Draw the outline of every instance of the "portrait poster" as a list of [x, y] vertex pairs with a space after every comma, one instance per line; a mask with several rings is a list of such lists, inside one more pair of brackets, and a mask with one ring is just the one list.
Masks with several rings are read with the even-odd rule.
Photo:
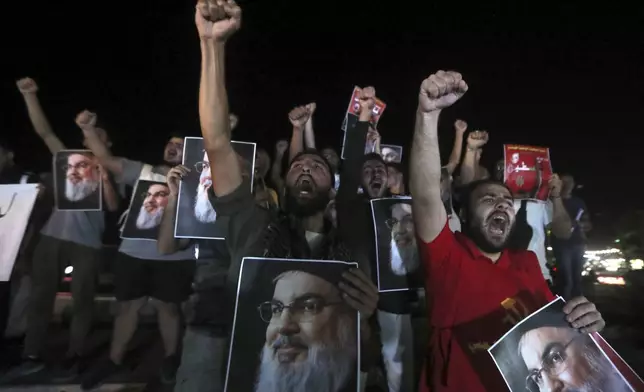
[[292, 259], [244, 258], [241, 264], [224, 392], [306, 391], [353, 392], [359, 391], [360, 359], [359, 341], [360, 321], [358, 312], [343, 301], [338, 285], [344, 272], [351, 268], [356, 268], [358, 264], [337, 261]]
[[504, 145], [504, 182], [512, 192], [516, 199], [533, 199], [543, 201], [547, 201], [549, 194], [549, 188], [548, 183], [553, 173], [550, 159], [549, 148], [520, 145]]
[[[359, 117], [358, 113], [360, 108], [359, 101], [359, 87], [354, 87], [354, 88], [346, 114], [342, 124], [342, 130], [346, 132], [347, 130], [353, 128], [357, 124]], [[376, 98], [371, 121], [372, 126], [376, 128], [379, 121], [387, 106], [382, 100]]]
[[375, 239], [377, 267], [376, 272], [377, 285], [380, 292], [401, 291], [423, 288], [423, 281], [421, 263], [417, 246], [412, 213], [412, 199], [408, 197], [395, 197], [370, 200], [371, 206]]
[[6, 282], [9, 281], [18, 254], [38, 193], [38, 189], [37, 184], [12, 184], [8, 185], [0, 185], [0, 250], [0, 281]]
[[568, 323], [563, 312], [565, 301], [559, 297], [521, 321], [517, 324], [492, 346], [488, 350], [510, 391], [515, 392], [523, 391], [536, 392], [559, 390], [631, 392], [636, 391], [606, 352], [597, 342], [593, 334], [583, 334]]
[[[183, 178], [180, 184], [175, 224], [175, 238], [184, 238], [215, 239], [221, 240], [225, 239], [226, 223], [217, 219], [217, 214], [209, 200], [207, 192], [212, 183], [210, 168], [202, 137], [185, 137], [182, 164], [191, 170], [189, 174]], [[232, 146], [237, 154], [242, 166], [242, 173], [249, 187], [248, 191], [251, 193], [253, 188], [256, 147], [256, 143], [232, 141]]]
[[168, 198], [170, 193], [167, 183], [154, 181], [143, 180], [139, 179], [135, 185], [133, 190], [132, 197], [121, 235], [122, 239], [145, 240], [157, 240], [159, 227], [166, 207], [168, 202]]
[[381, 144], [380, 149], [380, 154], [385, 162], [390, 163], [401, 163], [403, 155], [403, 147], [398, 145]]
[[58, 210], [79, 211], [98, 211], [102, 210], [102, 190], [103, 184], [99, 166], [92, 152], [88, 150], [63, 150], [54, 154], [52, 171], [54, 175], [54, 185], [55, 205]]

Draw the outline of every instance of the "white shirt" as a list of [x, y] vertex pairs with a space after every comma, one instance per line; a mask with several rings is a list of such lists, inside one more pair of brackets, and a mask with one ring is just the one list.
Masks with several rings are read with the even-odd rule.
[[[532, 229], [533, 233], [528, 249], [535, 253], [539, 262], [543, 275], [546, 280], [551, 280], [550, 272], [547, 266], [546, 250], [545, 246], [546, 236], [545, 229], [552, 221], [553, 208], [551, 201], [543, 202], [527, 201], [527, 221]], [[514, 200], [514, 206], [515, 212], [518, 212], [521, 206], [521, 200]]]

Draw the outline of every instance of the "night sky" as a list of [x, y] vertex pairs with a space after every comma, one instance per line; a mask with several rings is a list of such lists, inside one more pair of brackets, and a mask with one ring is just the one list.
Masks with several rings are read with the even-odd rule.
[[[379, 97], [389, 104], [379, 126], [384, 144], [403, 144], [408, 154], [420, 81], [440, 68], [460, 71], [471, 88], [463, 100], [443, 113], [440, 132], [442, 154], [446, 160], [453, 140], [453, 121], [463, 117], [472, 128], [489, 130], [492, 137], [483, 157], [488, 167], [502, 155], [502, 143], [522, 143], [550, 147], [554, 171], [574, 173], [584, 188], [581, 193], [592, 211], [605, 213], [641, 206], [641, 176], [643, 147], [641, 115], [644, 101], [644, 13], [641, 5], [603, 2], [597, 6], [518, 1], [524, 5], [501, 6], [501, 2], [372, 1], [324, 2], [284, 0], [243, 1], [244, 19], [242, 29], [227, 46], [227, 82], [232, 111], [241, 117], [233, 139], [257, 142], [272, 153], [275, 140], [291, 136], [287, 113], [293, 106], [314, 101], [318, 104], [314, 125], [319, 146], [333, 145], [339, 149], [343, 137], [340, 127], [353, 86], [375, 85]], [[115, 154], [157, 163], [167, 135], [175, 131], [198, 137], [197, 98], [200, 56], [194, 18], [194, 1], [47, 2], [15, 2], [12, 12], [5, 12], [3, 64], [8, 65], [1, 80], [0, 133], [17, 147], [19, 164], [33, 170], [49, 170], [50, 160], [47, 150], [31, 129], [15, 80], [26, 75], [35, 78], [40, 87], [40, 98], [56, 132], [71, 147], [80, 147], [80, 132], [73, 123], [76, 113], [85, 108], [96, 111], [115, 141]]]

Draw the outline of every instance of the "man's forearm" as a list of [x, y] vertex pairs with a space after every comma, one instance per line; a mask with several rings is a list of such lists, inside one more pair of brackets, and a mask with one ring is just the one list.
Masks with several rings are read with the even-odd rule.
[[461, 165], [460, 172], [460, 181], [459, 186], [463, 186], [469, 184], [477, 179], [477, 170], [479, 166], [479, 157], [478, 150], [468, 147], [466, 151]]
[[440, 188], [441, 168], [440, 155], [437, 132], [438, 120], [440, 111], [435, 111], [427, 114], [417, 113], [416, 118], [416, 122], [411, 153], [410, 178], [410, 190], [415, 200], [426, 202], [429, 200], [435, 201], [435, 199], [440, 200]]
[[64, 145], [54, 133], [52, 128], [43, 110], [36, 93], [30, 93], [23, 96], [27, 107], [28, 115], [36, 133], [39, 135], [53, 154], [65, 149]]
[[561, 197], [552, 197], [553, 212], [552, 225], [551, 224], [552, 234], [559, 239], [565, 239], [570, 238], [572, 231], [572, 220], [567, 212], [563, 203]]
[[117, 212], [119, 205], [119, 197], [113, 186], [111, 181], [103, 179], [105, 180], [102, 180], [103, 184], [103, 197], [107, 206], [108, 211], [113, 212]]
[[462, 151], [463, 143], [463, 139], [464, 135], [461, 133], [457, 133], [455, 137], [454, 144], [449, 159], [447, 166], [447, 170], [451, 176], [460, 162], [461, 160]]
[[288, 163], [290, 163], [299, 153], [303, 151], [303, 129], [295, 127], [293, 128], [289, 148], [289, 159]]
[[199, 111], [200, 123], [206, 151], [209, 157], [212, 177], [218, 179], [213, 184], [214, 193], [218, 196], [228, 195], [242, 183], [241, 169], [235, 152], [230, 144], [230, 127], [228, 102], [225, 84], [225, 67], [224, 44], [211, 40], [201, 40], [202, 65], [199, 95]]
[[312, 117], [306, 122], [304, 133], [304, 138], [305, 148], [310, 149], [316, 149], [315, 136]]
[[168, 199], [168, 203], [166, 207], [159, 227], [159, 231], [157, 241], [157, 247], [160, 254], [171, 254], [177, 252], [179, 247], [178, 240], [174, 236], [174, 230], [176, 218], [177, 203], [178, 195], [171, 195]]
[[122, 175], [123, 167], [121, 158], [113, 156], [109, 148], [99, 139], [98, 135], [94, 130], [90, 129], [89, 131], [85, 130], [84, 132], [86, 144], [103, 167], [112, 173], [117, 176]]

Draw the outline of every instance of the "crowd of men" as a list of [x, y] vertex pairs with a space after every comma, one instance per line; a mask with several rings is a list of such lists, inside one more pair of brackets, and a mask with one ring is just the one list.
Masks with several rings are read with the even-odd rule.
[[[575, 195], [572, 175], [552, 176], [548, 202], [537, 202], [514, 195], [502, 182], [503, 163], [492, 175], [478, 163], [489, 136], [485, 131], [468, 132], [465, 121], [455, 122], [456, 141], [448, 163], [441, 163], [438, 139], [438, 124], [441, 111], [455, 104], [469, 89], [462, 75], [453, 71], [432, 73], [420, 86], [409, 168], [394, 162], [398, 152], [390, 148], [364, 154], [369, 140], [379, 146], [380, 136], [370, 122], [376, 94], [371, 86], [360, 90], [359, 122], [347, 131], [342, 160], [333, 148], [316, 149], [313, 127], [315, 103], [295, 108], [288, 117], [293, 128], [290, 142], [277, 141], [272, 163], [267, 151], [257, 149], [253, 176], [248, 176], [231, 144], [231, 132], [238, 120], [229, 110], [224, 71], [226, 41], [241, 27], [242, 9], [232, 1], [200, 0], [194, 17], [200, 40], [202, 60], [198, 110], [205, 151], [200, 167], [181, 166], [184, 139], [178, 134], [167, 141], [160, 164], [149, 164], [111, 154], [110, 130], [103, 129], [96, 114], [86, 111], [78, 114], [79, 142], [94, 155], [74, 154], [64, 167], [68, 177], [65, 193], [72, 199], [84, 199], [102, 182], [103, 211], [48, 210], [51, 181], [45, 176], [25, 175], [13, 162], [13, 151], [7, 146], [0, 146], [0, 176], [2, 184], [27, 182], [44, 183], [10, 283], [2, 285], [4, 304], [26, 309], [27, 319], [22, 363], [4, 374], [5, 381], [39, 372], [46, 367], [42, 357], [63, 268], [72, 265], [73, 316], [67, 357], [53, 364], [59, 378], [81, 377], [83, 389], [91, 390], [120, 369], [138, 323], [139, 310], [150, 301], [156, 308], [165, 357], [160, 372], [161, 382], [175, 385], [175, 391], [221, 391], [241, 263], [244, 256], [355, 261], [359, 267], [344, 275], [339, 287], [343, 303], [360, 313], [361, 387], [363, 391], [382, 375], [386, 391], [499, 391], [506, 387], [485, 349], [520, 320], [552, 300], [555, 286], [546, 261], [546, 231], [550, 229], [559, 269], [557, 290], [566, 300], [567, 321], [585, 334], [603, 329], [604, 322], [596, 307], [582, 296], [580, 281], [586, 231], [591, 229], [586, 206]], [[144, 173], [161, 177], [168, 187], [149, 189], [136, 223], [141, 229], [160, 225], [157, 241], [121, 240], [117, 256], [108, 262], [115, 276], [114, 296], [118, 302], [109, 354], [101, 364], [87, 371], [85, 361], [107, 212], [119, 212], [128, 202], [128, 191]], [[375, 251], [370, 199], [412, 195], [412, 204], [395, 204], [387, 224], [391, 232], [392, 271], [401, 276], [422, 267], [424, 290], [379, 293], [374, 283]], [[224, 241], [174, 238], [179, 181], [194, 169], [201, 172], [194, 209], [203, 223], [225, 218], [228, 230]], [[297, 382], [281, 383], [263, 374], [256, 383], [258, 391], [314, 391], [304, 369], [313, 356], [285, 360], [267, 348], [262, 355], [262, 367], [302, 373]], [[70, 149], [60, 141], [40, 105], [37, 83], [28, 77], [17, 82], [34, 130], [53, 154]], [[306, 325], [275, 328], [266, 347], [278, 342], [311, 341]], [[32, 286], [27, 302], [14, 301], [25, 276]], [[578, 386], [556, 373], [543, 373], [550, 385]], [[412, 309], [420, 302], [426, 323], [420, 328], [413, 326]], [[184, 319], [182, 303], [191, 304]], [[101, 168], [91, 172], [87, 160]], [[473, 322], [486, 315], [486, 325]], [[282, 174], [282, 160], [288, 160], [286, 172]], [[253, 179], [253, 193], [247, 185]]]

